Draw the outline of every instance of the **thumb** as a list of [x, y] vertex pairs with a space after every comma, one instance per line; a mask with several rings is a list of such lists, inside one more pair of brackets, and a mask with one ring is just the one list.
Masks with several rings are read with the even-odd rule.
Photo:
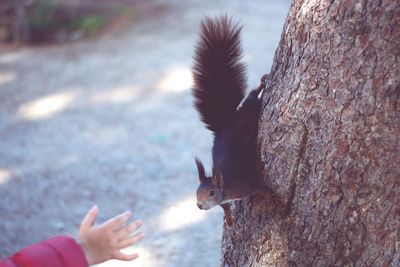
[[81, 223], [80, 228], [80, 233], [81, 233], [91, 228], [94, 224], [99, 211], [99, 209], [97, 205], [94, 205], [88, 212], [85, 216]]

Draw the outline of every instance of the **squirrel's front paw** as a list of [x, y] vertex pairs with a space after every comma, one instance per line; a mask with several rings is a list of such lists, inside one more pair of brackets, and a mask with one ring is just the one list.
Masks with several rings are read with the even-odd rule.
[[264, 74], [261, 78], [261, 85], [265, 87], [267, 81], [269, 77], [269, 74]]

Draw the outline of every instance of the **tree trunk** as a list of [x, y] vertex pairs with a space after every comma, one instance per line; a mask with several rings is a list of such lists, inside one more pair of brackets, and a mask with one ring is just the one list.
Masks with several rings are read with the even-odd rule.
[[271, 191], [236, 202], [233, 212], [235, 223], [231, 228], [225, 226], [222, 245], [222, 266], [400, 266], [400, 5], [398, 1], [388, 0], [309, 0], [294, 0], [290, 10], [273, 64], [267, 89], [262, 98], [263, 105], [257, 142], [258, 163], [262, 179]]

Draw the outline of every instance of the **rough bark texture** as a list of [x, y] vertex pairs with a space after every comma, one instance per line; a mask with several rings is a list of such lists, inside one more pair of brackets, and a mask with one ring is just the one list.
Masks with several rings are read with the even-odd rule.
[[398, 1], [386, 0], [345, 0], [339, 1], [317, 0], [295, 0], [292, 4], [276, 54], [267, 91], [263, 96], [263, 106], [258, 137], [258, 155], [262, 179], [272, 192], [236, 202], [234, 212], [235, 226], [224, 228], [222, 266], [400, 266], [400, 48], [400, 5]]

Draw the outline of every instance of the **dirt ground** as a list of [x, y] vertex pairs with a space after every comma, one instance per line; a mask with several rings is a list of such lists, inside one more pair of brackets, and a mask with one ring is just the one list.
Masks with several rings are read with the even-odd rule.
[[136, 18], [126, 22], [123, 30], [111, 31], [97, 39], [62, 45], [18, 48], [1, 48], [0, 53], [0, 256], [6, 256], [31, 243], [59, 234], [76, 235], [80, 219], [95, 202], [100, 208], [99, 222], [128, 209], [144, 221], [145, 240], [127, 250], [140, 252], [140, 259], [131, 263], [111, 261], [99, 266], [159, 266], [163, 267], [186, 266], [219, 266], [220, 242], [222, 231], [222, 211], [217, 208], [207, 212], [198, 210], [195, 203], [195, 192], [198, 182], [193, 156], [198, 155], [210, 167], [211, 134], [202, 126], [192, 104], [190, 65], [199, 22], [204, 15], [229, 14], [244, 24], [243, 35], [245, 59], [249, 66], [249, 86], [255, 87], [262, 74], [269, 71], [289, 6], [289, 1], [152, 1], [145, 1], [145, 7], [139, 7]]

